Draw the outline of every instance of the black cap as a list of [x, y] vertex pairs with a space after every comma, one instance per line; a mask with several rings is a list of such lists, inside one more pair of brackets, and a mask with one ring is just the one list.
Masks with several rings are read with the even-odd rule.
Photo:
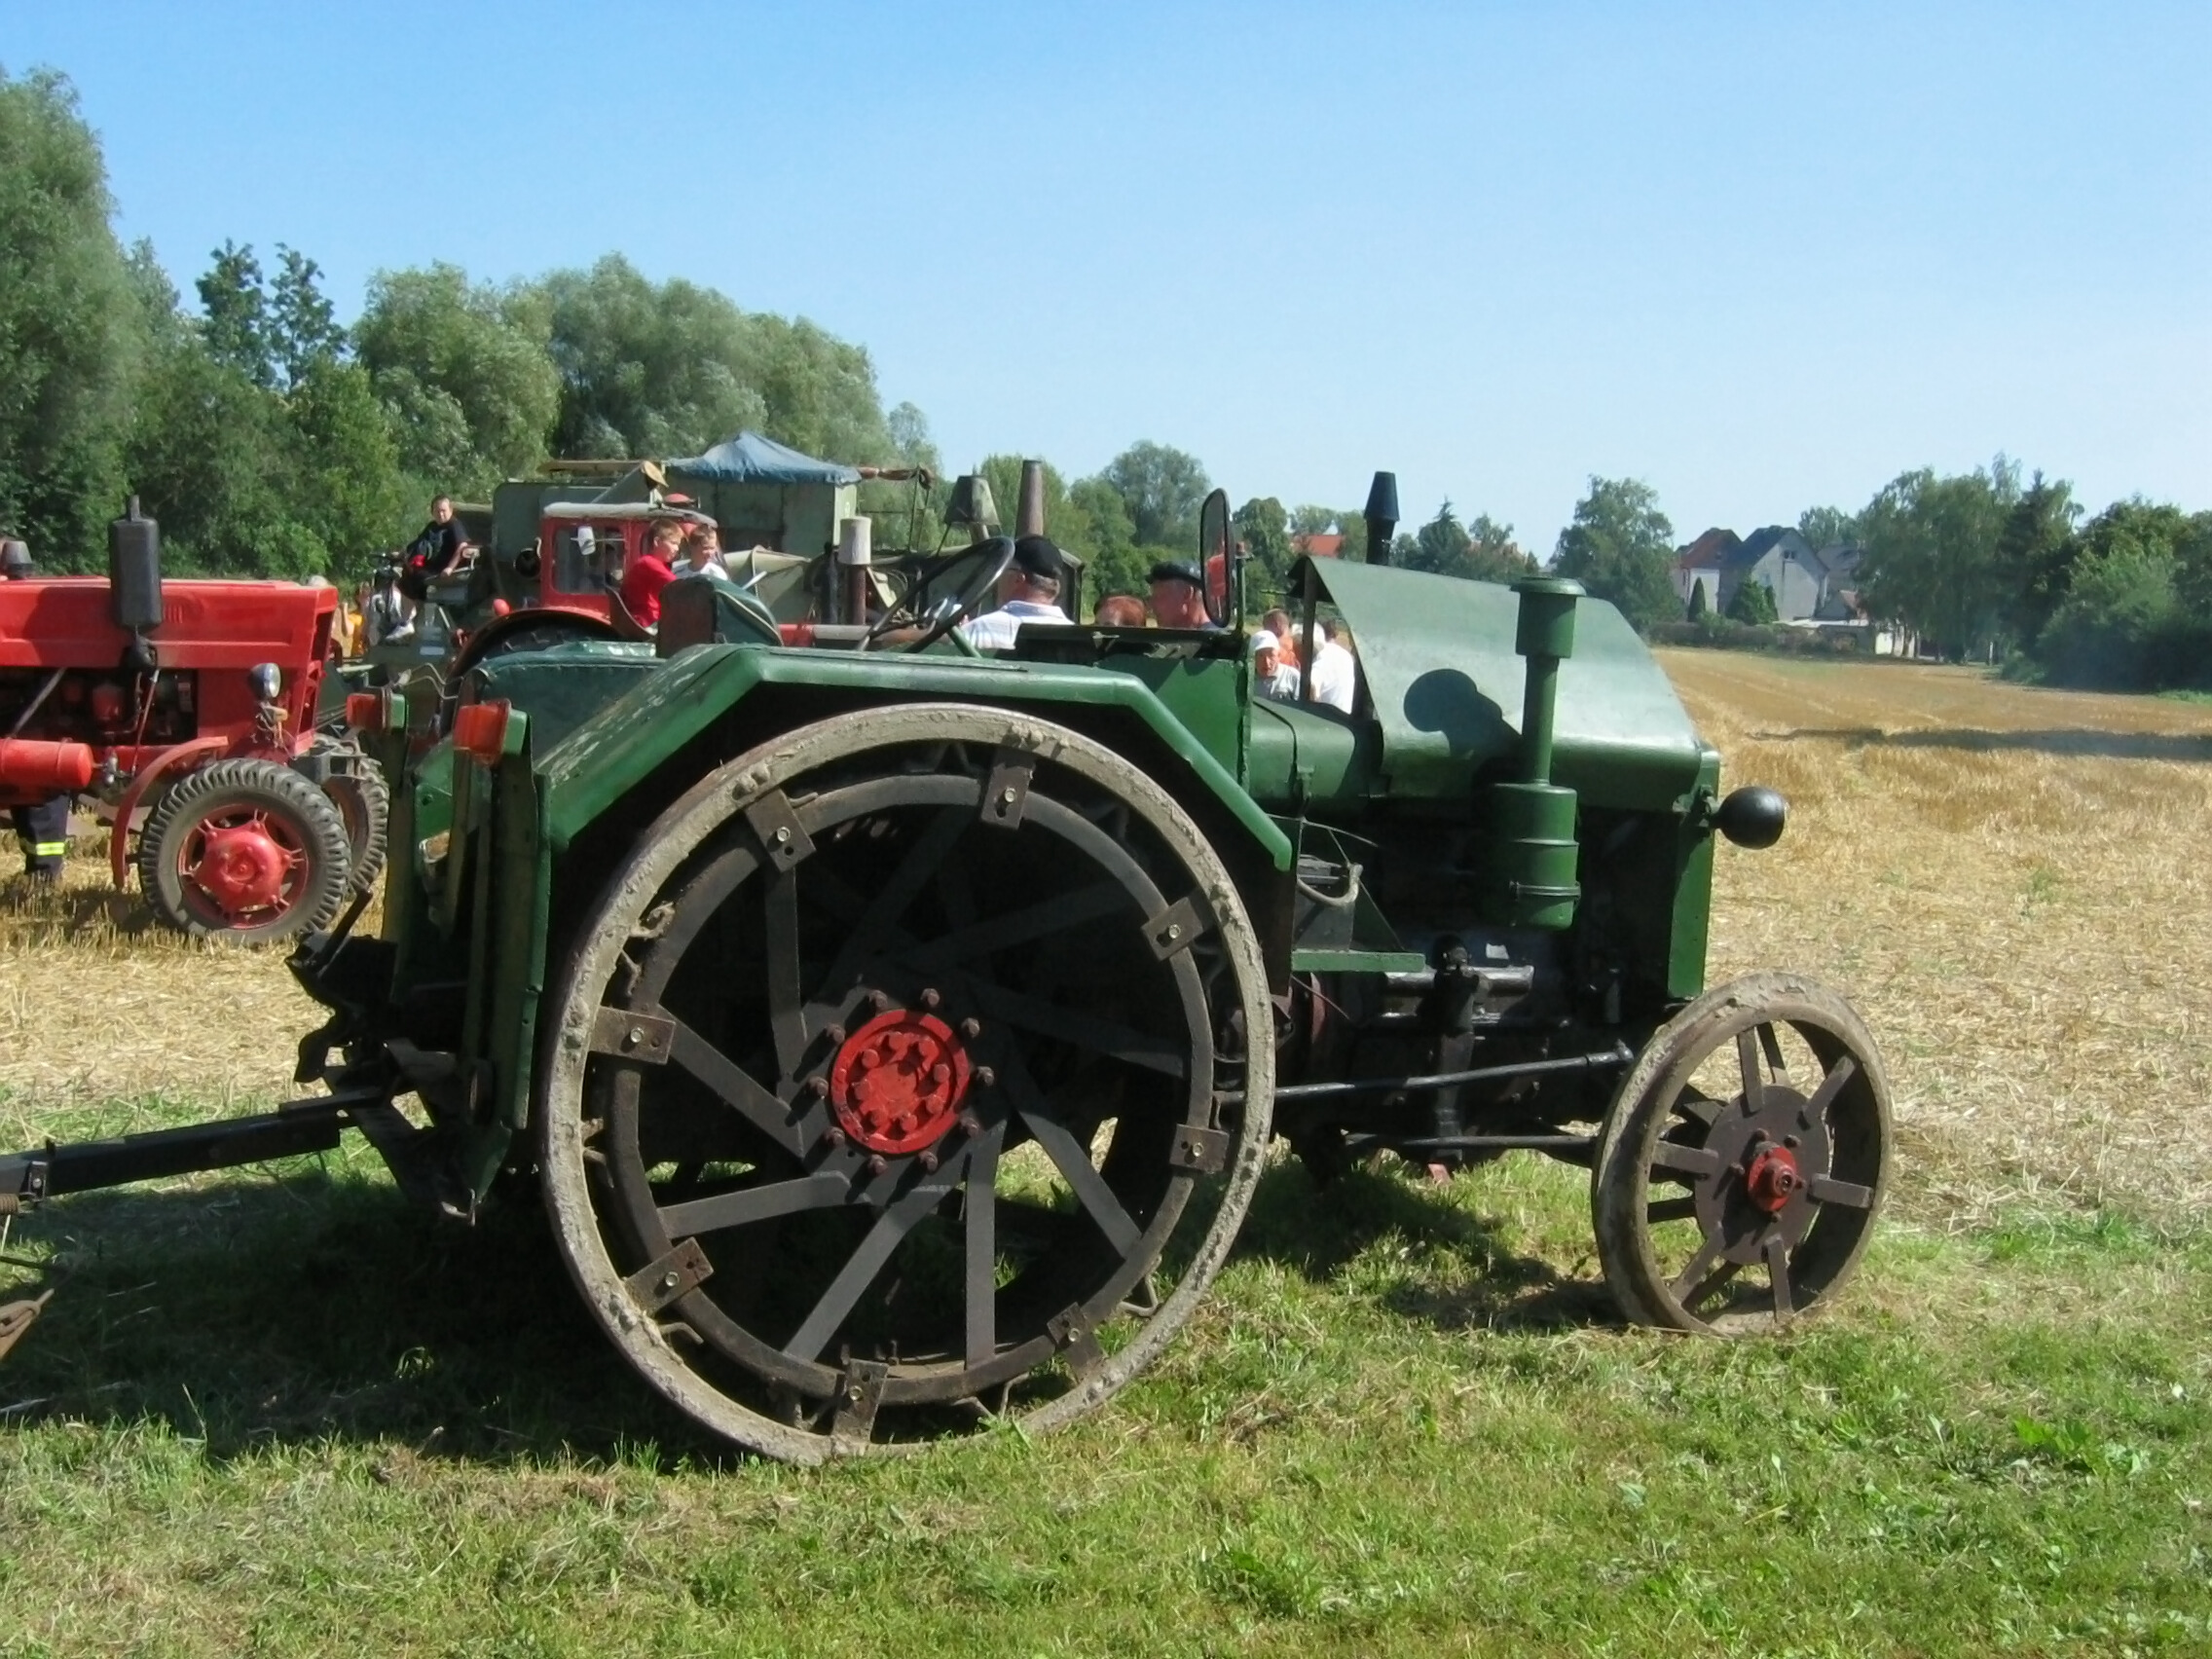
[[1015, 542], [1014, 565], [1030, 577], [1059, 581], [1064, 576], [1064, 566], [1061, 552], [1051, 540], [1040, 535], [1022, 536]]
[[0, 538], [0, 570], [28, 571], [32, 567], [32, 560], [27, 546], [22, 540], [12, 538]]
[[1152, 566], [1147, 579], [1151, 584], [1170, 581], [1183, 581], [1196, 588], [1203, 587], [1203, 578], [1197, 565], [1182, 562], [1164, 561]]

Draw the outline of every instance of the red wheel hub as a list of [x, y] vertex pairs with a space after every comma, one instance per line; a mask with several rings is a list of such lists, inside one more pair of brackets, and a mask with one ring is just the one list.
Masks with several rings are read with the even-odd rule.
[[270, 909], [283, 903], [286, 879], [294, 865], [294, 854], [270, 833], [267, 824], [257, 818], [243, 823], [204, 829], [198, 840], [197, 857], [187, 851], [188, 873], [193, 882], [223, 911], [235, 916]]
[[877, 1014], [852, 1034], [837, 1052], [830, 1073], [830, 1098], [840, 1125], [851, 1141], [877, 1152], [896, 1155], [919, 1152], [941, 1138], [954, 1123], [970, 1082], [971, 1065], [960, 1041], [950, 1027], [933, 1014], [895, 1009]]
[[1803, 1184], [1794, 1154], [1786, 1147], [1769, 1144], [1756, 1153], [1746, 1171], [1747, 1190], [1753, 1203], [1770, 1214], [1779, 1214], [1799, 1192]]

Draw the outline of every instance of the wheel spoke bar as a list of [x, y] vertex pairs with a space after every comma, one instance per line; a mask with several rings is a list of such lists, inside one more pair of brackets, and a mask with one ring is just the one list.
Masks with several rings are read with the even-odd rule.
[[806, 1210], [826, 1207], [845, 1201], [854, 1192], [854, 1183], [844, 1174], [820, 1172], [789, 1180], [736, 1190], [661, 1207], [657, 1213], [671, 1236], [710, 1233]]
[[1709, 1149], [1662, 1139], [1656, 1144], [1650, 1161], [1652, 1168], [1663, 1168], [1689, 1175], [1702, 1177], [1712, 1175], [1721, 1167], [1720, 1155]]
[[995, 1182], [997, 1159], [1006, 1128], [1003, 1121], [993, 1125], [972, 1148], [965, 1197], [964, 1241], [965, 1358], [970, 1367], [982, 1365], [995, 1356], [997, 1346], [996, 1317], [997, 1226]]
[[964, 976], [969, 993], [984, 1015], [1031, 1032], [1055, 1039], [1179, 1079], [1187, 1076], [1187, 1065], [1168, 1039], [1028, 997], [987, 980]]
[[964, 1148], [887, 1208], [824, 1293], [805, 1321], [783, 1347], [793, 1358], [811, 1362], [817, 1358], [910, 1230], [962, 1182], [972, 1154]]
[[[1445, 1073], [1284, 1086], [1273, 1090], [1272, 1099], [1277, 1102], [1385, 1092], [1404, 1089], [1428, 1089], [1486, 1081], [1558, 1073], [1598, 1070], [1619, 1070], [1634, 1062], [1635, 1055], [1625, 1045], [1617, 1044], [1610, 1049], [1577, 1055], [1475, 1068]], [[1222, 1092], [1215, 1097], [1222, 1104], [1240, 1104], [1246, 1099], [1243, 1090]]]
[[1808, 1194], [1818, 1203], [1834, 1203], [1853, 1208], [1865, 1209], [1871, 1208], [1874, 1195], [1871, 1189], [1828, 1175], [1815, 1175], [1808, 1184]]
[[1118, 882], [1107, 881], [995, 917], [933, 940], [905, 955], [905, 960], [918, 967], [936, 967], [996, 951], [1088, 924], [1133, 904], [1130, 893]]
[[795, 1113], [806, 1109], [790, 1107], [684, 1023], [678, 1021], [672, 1043], [669, 1058], [713, 1091], [775, 1144], [795, 1158], [804, 1159], [813, 1142]]
[[1141, 1230], [1129, 1216], [1117, 1196], [1090, 1161], [1088, 1149], [1053, 1116], [1019, 1056], [1011, 1056], [1002, 1077], [1024, 1123], [1066, 1180], [1111, 1245], [1125, 1256], [1141, 1238]]

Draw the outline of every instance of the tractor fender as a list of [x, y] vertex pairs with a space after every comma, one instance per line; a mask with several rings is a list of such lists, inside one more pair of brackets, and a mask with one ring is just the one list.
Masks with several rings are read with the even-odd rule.
[[621, 637], [611, 622], [593, 612], [562, 607], [531, 607], [516, 608], [495, 617], [473, 632], [447, 671], [448, 681], [457, 681], [478, 663], [498, 651], [502, 643], [527, 630], [557, 628], [579, 640], [616, 640]]
[[219, 735], [193, 739], [161, 752], [154, 759], [140, 766], [117, 803], [112, 822], [109, 853], [112, 883], [119, 892], [128, 887], [129, 840], [136, 809], [151, 789], [166, 773], [189, 764], [195, 765], [216, 753], [230, 748], [230, 740]]
[[675, 793], [715, 765], [776, 732], [857, 708], [937, 702], [1000, 706], [1065, 724], [1169, 768], [1161, 779], [1195, 813], [1248, 843], [1278, 873], [1290, 870], [1296, 854], [1285, 832], [1146, 684], [1127, 675], [1084, 669], [1038, 672], [1033, 664], [927, 657], [785, 651], [744, 646], [708, 646], [670, 661], [539, 756], [550, 816], [545, 828], [556, 851], [564, 849], [605, 812], [640, 793], [655, 800], [666, 791], [648, 787], [666, 767], [680, 780]]

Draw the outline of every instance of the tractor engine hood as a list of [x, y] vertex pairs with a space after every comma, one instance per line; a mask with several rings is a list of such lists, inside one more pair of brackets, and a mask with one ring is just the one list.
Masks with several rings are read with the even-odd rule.
[[[1336, 560], [1308, 558], [1294, 566], [1288, 587], [1299, 593], [1308, 571], [1350, 626], [1381, 737], [1380, 793], [1405, 799], [1467, 798], [1486, 765], [1511, 765], [1519, 742], [1526, 669], [1514, 646], [1520, 599], [1504, 585]], [[1711, 750], [1701, 741], [1661, 667], [1614, 607], [1593, 597], [1578, 606], [1574, 654], [1559, 670], [1554, 776], [1591, 805], [1632, 810], [1670, 811], [1694, 790]]]

